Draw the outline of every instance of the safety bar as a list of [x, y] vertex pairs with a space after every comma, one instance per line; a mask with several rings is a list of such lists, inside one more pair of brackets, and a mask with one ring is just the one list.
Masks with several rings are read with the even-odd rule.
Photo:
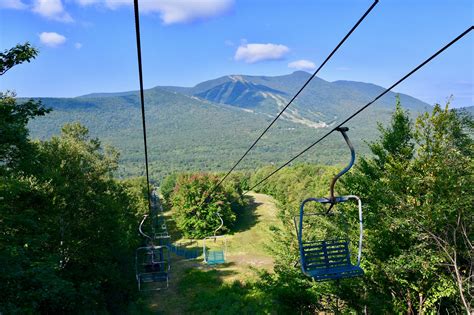
[[224, 222], [219, 212], [217, 210], [216, 214], [219, 218], [221, 222], [221, 223], [218, 228], [214, 231], [214, 237], [216, 237], [217, 233], [217, 231], [221, 229], [223, 227], [224, 223]]
[[141, 222], [140, 223], [139, 228], [139, 232], [143, 237], [147, 238], [151, 241], [153, 241], [153, 239], [149, 236], [143, 232], [142, 227], [142, 226], [144, 222], [148, 216], [149, 215], [144, 215], [144, 216]]

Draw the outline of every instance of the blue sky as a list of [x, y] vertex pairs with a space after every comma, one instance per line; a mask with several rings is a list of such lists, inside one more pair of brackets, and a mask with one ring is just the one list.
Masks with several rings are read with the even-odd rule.
[[[191, 86], [202, 81], [230, 74], [277, 75], [290, 73], [299, 68], [312, 72], [312, 67], [319, 65], [372, 2], [358, 0], [140, 0], [144, 75], [145, 86], [168, 85]], [[0, 0], [0, 49], [7, 49], [18, 43], [29, 41], [40, 49], [40, 55], [32, 63], [19, 66], [2, 77], [0, 83], [0, 90], [15, 90], [19, 96], [76, 96], [93, 92], [107, 92], [136, 90], [138, 86], [136, 52], [132, 0]], [[351, 80], [375, 83], [387, 87], [448, 42], [473, 24], [474, 14], [473, 0], [382, 0], [320, 73], [320, 77], [327, 80]], [[436, 102], [444, 103], [450, 95], [455, 95], [452, 104], [457, 107], [474, 105], [473, 93], [474, 65], [474, 31], [398, 87], [396, 91], [407, 93], [432, 104]]]

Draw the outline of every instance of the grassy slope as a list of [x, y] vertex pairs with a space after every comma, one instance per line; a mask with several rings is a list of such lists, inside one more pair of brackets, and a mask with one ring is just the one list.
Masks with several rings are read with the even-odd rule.
[[[228, 236], [228, 246], [227, 257], [228, 263], [217, 267], [210, 267], [204, 264], [201, 259], [186, 261], [172, 255], [170, 289], [145, 296], [151, 312], [157, 312], [161, 314], [180, 314], [185, 313], [189, 310], [190, 302], [198, 295], [215, 291], [224, 284], [230, 284], [236, 281], [243, 283], [256, 278], [258, 269], [273, 270], [273, 260], [266, 247], [270, 245], [271, 237], [269, 230], [271, 226], [281, 224], [277, 218], [277, 209], [272, 198], [264, 194], [249, 193], [250, 204], [239, 217], [234, 233]], [[173, 221], [169, 218], [173, 215], [167, 212], [170, 232], [175, 236], [173, 232]], [[192, 271], [201, 271], [196, 274]]]

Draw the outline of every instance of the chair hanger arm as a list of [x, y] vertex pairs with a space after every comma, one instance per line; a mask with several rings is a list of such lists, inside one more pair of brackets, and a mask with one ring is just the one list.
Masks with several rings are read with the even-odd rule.
[[349, 129], [350, 128], [344, 127], [340, 127], [335, 130], [340, 131], [344, 139], [350, 150], [351, 154], [351, 159], [348, 165], [335, 176], [332, 181], [330, 185], [330, 198], [331, 202], [335, 202], [334, 189], [336, 183], [339, 178], [350, 170], [354, 164], [355, 160], [355, 151], [353, 146], [351, 142], [346, 133]]

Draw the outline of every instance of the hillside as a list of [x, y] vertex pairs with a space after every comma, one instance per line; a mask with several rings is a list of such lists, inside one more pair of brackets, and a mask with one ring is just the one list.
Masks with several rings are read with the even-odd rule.
[[[237, 75], [227, 76], [201, 83], [192, 88], [178, 87], [156, 87], [145, 91], [147, 127], [152, 178], [159, 178], [175, 170], [224, 170], [230, 167], [276, 115], [308, 77], [309, 73], [298, 71], [288, 75], [274, 77]], [[282, 163], [308, 145], [316, 138], [370, 100], [384, 88], [371, 84], [347, 81], [328, 82], [316, 77], [307, 88], [241, 165], [241, 169], [254, 169], [262, 165]], [[43, 103], [53, 108], [53, 112], [30, 123], [31, 135], [35, 138], [48, 138], [59, 132], [61, 126], [66, 122], [79, 121], [88, 127], [93, 135], [118, 148], [121, 154], [120, 176], [139, 175], [143, 173], [143, 147], [138, 92], [131, 91], [116, 93], [95, 93], [73, 98], [42, 98]], [[372, 140], [377, 122], [387, 122], [395, 103], [395, 93], [388, 93], [369, 110], [350, 122], [351, 136], [360, 152], [367, 152], [363, 140]], [[308, 153], [302, 160], [332, 164], [346, 160], [346, 152], [340, 137], [332, 136], [315, 151]], [[415, 114], [427, 109], [429, 105], [407, 95], [400, 95], [403, 106]]]

